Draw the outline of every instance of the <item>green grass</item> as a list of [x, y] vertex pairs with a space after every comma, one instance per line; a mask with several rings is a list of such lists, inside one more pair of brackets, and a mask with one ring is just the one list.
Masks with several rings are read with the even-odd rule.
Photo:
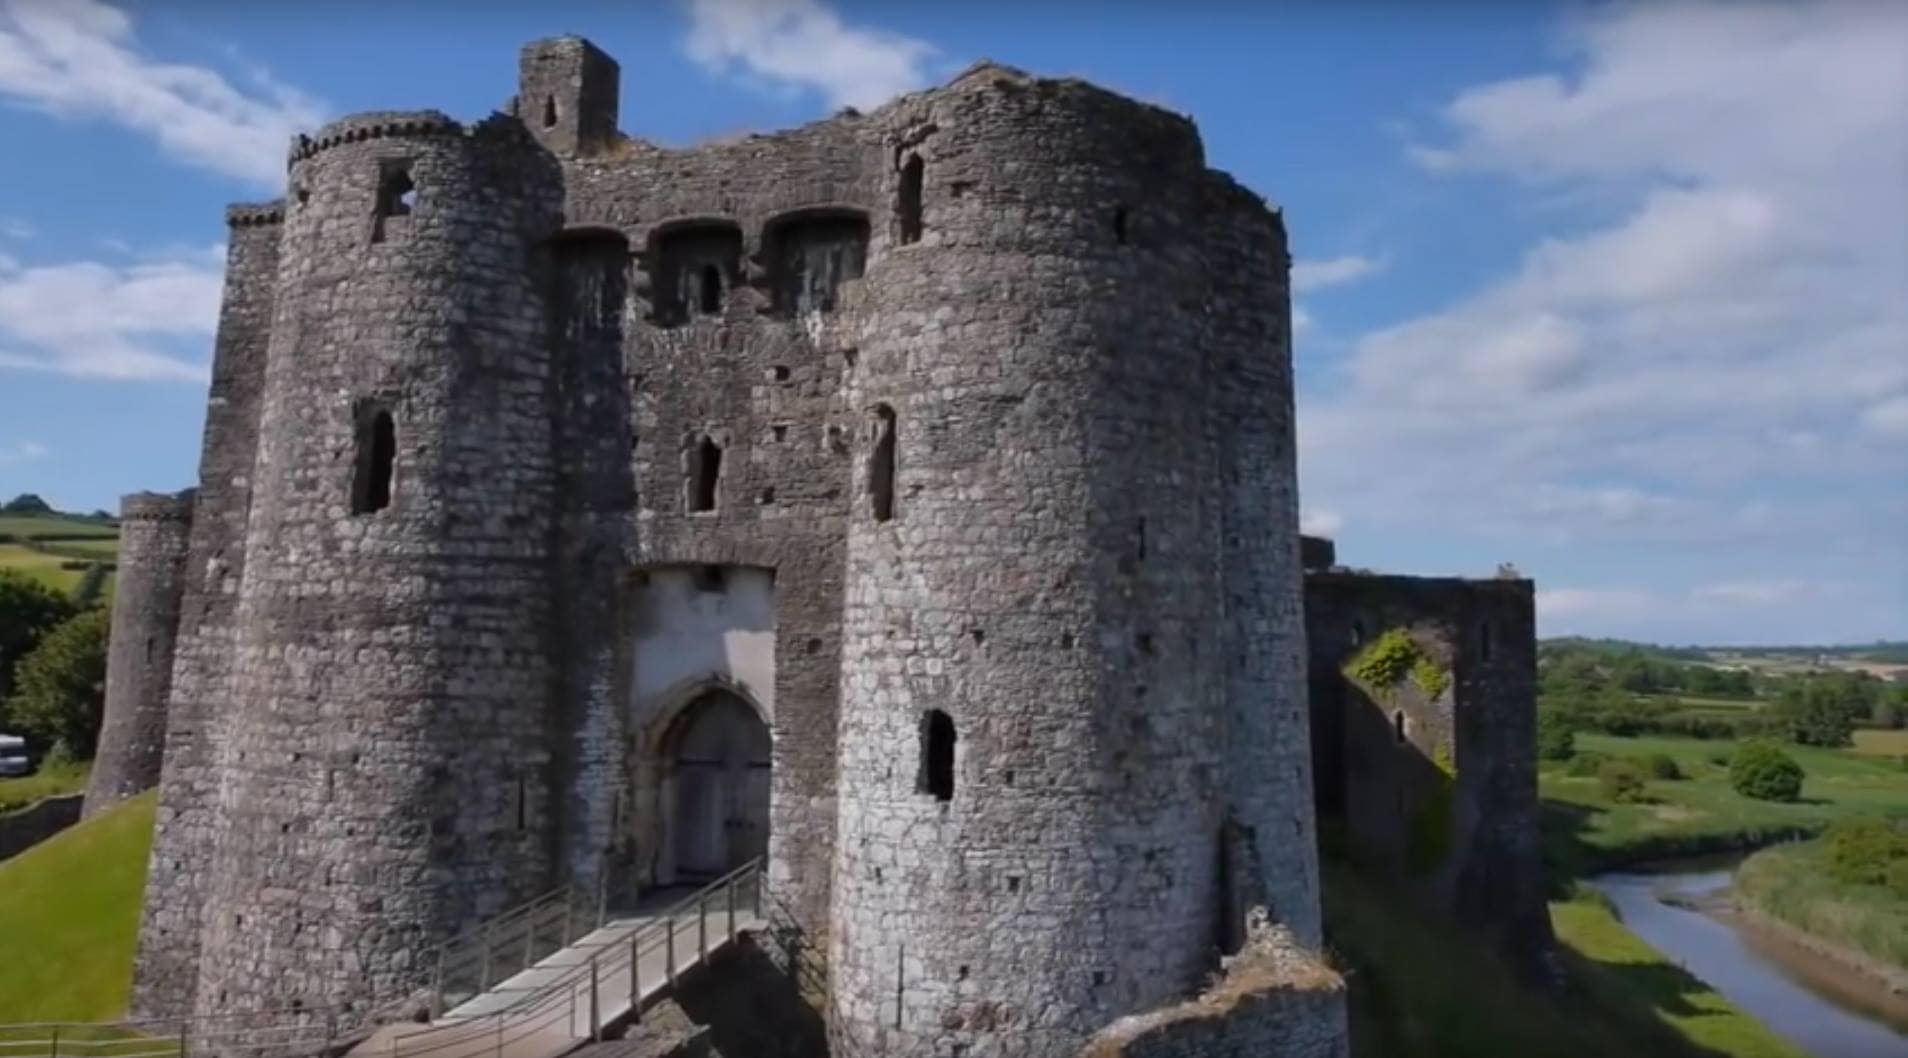
[[1879, 885], [1851, 885], [1835, 881], [1828, 875], [1820, 842], [1806, 842], [1766, 849], [1746, 859], [1738, 869], [1733, 887], [1736, 898], [1742, 903], [1811, 934], [1908, 970], [1908, 900]]
[[1897, 758], [1908, 757], [1908, 729], [1885, 730], [1862, 729], [1853, 732], [1854, 752], [1859, 754]]
[[16, 810], [46, 798], [81, 792], [85, 788], [90, 770], [90, 763], [75, 763], [43, 767], [33, 775], [21, 777], [0, 779], [0, 813]]
[[0, 960], [0, 1021], [104, 1020], [122, 1017], [129, 999], [132, 967], [157, 794], [151, 790], [52, 837], [0, 864], [0, 935], [10, 956]]
[[1647, 1055], [1663, 1058], [1800, 1058], [1800, 1053], [1623, 928], [1606, 906], [1590, 898], [1551, 904], [1568, 982], [1557, 995], [1521, 983], [1508, 967], [1471, 935], [1432, 917], [1413, 912], [1407, 899], [1340, 863], [1323, 864], [1328, 946], [1349, 980], [1353, 1058], [1444, 1058], [1448, 1056], [1561, 1055], [1583, 1058]]
[[0, 566], [15, 568], [51, 587], [64, 592], [70, 592], [81, 580], [84, 571], [62, 569], [60, 564], [70, 559], [33, 550], [22, 545], [0, 543]]
[[56, 547], [61, 550], [100, 556], [102, 560], [109, 560], [116, 556], [119, 546], [118, 537], [110, 538], [92, 538], [61, 541], [50, 546]]
[[1839, 750], [1784, 746], [1806, 772], [1801, 801], [1791, 804], [1760, 802], [1740, 796], [1728, 785], [1727, 768], [1711, 759], [1732, 752], [1735, 742], [1662, 737], [1623, 738], [1583, 733], [1576, 738], [1577, 750], [1634, 758], [1658, 752], [1674, 757], [1687, 780], [1649, 782], [1647, 791], [1653, 803], [1618, 805], [1605, 796], [1596, 778], [1571, 778], [1555, 767], [1540, 774], [1545, 851], [1556, 877], [1575, 877], [1620, 864], [1767, 845], [1782, 837], [1813, 834], [1834, 819], [1854, 815], [1908, 814], [1908, 773], [1895, 761]]
[[54, 516], [0, 515], [0, 535], [22, 540], [73, 540], [91, 538], [116, 538], [119, 534], [116, 526], [93, 521]]

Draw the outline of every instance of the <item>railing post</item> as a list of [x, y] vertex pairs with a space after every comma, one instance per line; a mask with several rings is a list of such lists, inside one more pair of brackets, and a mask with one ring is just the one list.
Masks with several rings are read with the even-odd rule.
[[495, 1020], [497, 1026], [495, 1052], [501, 1058], [503, 1046], [504, 1018], [499, 1015], [493, 1014], [492, 1016]]
[[325, 1018], [325, 1034], [322, 1054], [324, 1058], [330, 1058], [334, 1043], [336, 1018], [333, 1012], [327, 1011]]
[[491, 922], [487, 920], [481, 925], [479, 941], [482, 947], [480, 961], [480, 978], [478, 992], [487, 992], [490, 982], [492, 937], [491, 939]]
[[699, 895], [697, 899], [698, 931], [698, 940], [699, 960], [706, 962], [708, 956], [707, 933], [707, 906], [707, 892]]
[[59, 1052], [59, 1045], [60, 1027], [56, 1023], [51, 1029], [50, 1050], [50, 1058], [58, 1058]]
[[598, 985], [598, 960], [594, 954], [590, 962], [590, 1037], [592, 1042], [601, 1042], [601, 1027]]
[[675, 982], [675, 918], [672, 913], [664, 920], [666, 939], [666, 957], [665, 962], [666, 980], [672, 987]]
[[631, 932], [630, 943], [630, 961], [631, 969], [630, 1002], [632, 1017], [637, 1017], [642, 997], [640, 981], [641, 930], [636, 930]]
[[187, 1058], [189, 1051], [189, 1022], [182, 1018], [180, 1022], [178, 1035], [179, 1047], [179, 1058]]
[[607, 902], [608, 874], [607, 865], [599, 862], [598, 873], [596, 923], [596, 928], [601, 928], [607, 921]]
[[536, 922], [534, 910], [525, 915], [525, 940], [523, 949], [522, 968], [527, 969], [533, 964], [534, 950], [534, 938]]
[[433, 999], [432, 1006], [433, 1014], [441, 1013], [444, 1003], [444, 969], [446, 949], [447, 945], [439, 945], [436, 952], [432, 980], [432, 989]]
[[573, 890], [567, 890], [563, 899], [563, 926], [561, 936], [562, 942], [561, 946], [567, 948], [571, 942], [573, 905]]
[[736, 885], [738, 880], [733, 880], [726, 888], [727, 928], [727, 935], [729, 940], [733, 940], [736, 934]]

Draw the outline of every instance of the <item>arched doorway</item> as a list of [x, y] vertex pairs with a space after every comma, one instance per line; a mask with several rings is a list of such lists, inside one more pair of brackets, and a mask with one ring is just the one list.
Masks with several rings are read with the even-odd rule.
[[771, 736], [753, 707], [731, 691], [710, 688], [691, 702], [678, 717], [670, 744], [670, 771], [674, 795], [668, 821], [677, 881], [709, 880], [767, 852]]

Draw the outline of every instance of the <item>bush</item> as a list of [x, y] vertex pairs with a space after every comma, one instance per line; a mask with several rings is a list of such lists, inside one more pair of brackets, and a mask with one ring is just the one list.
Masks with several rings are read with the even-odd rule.
[[1681, 780], [1685, 777], [1675, 759], [1666, 753], [1654, 753], [1644, 759], [1644, 766], [1651, 778], [1659, 780]]
[[77, 609], [67, 596], [12, 568], [0, 568], [0, 703], [10, 692], [16, 667], [46, 633], [72, 616]]
[[1899, 858], [1890, 863], [1885, 876], [1885, 884], [1888, 890], [1897, 897], [1908, 900], [1908, 858]]
[[5, 703], [7, 722], [44, 744], [64, 740], [72, 750], [90, 758], [100, 726], [104, 695], [109, 615], [104, 609], [93, 609], [72, 618], [49, 631], [17, 667], [14, 692]]
[[1643, 771], [1634, 762], [1621, 759], [1610, 759], [1603, 762], [1597, 773], [1600, 786], [1605, 795], [1617, 803], [1636, 803], [1645, 800], [1646, 783]]
[[1585, 778], [1597, 776], [1602, 765], [1610, 759], [1607, 755], [1594, 751], [1583, 751], [1574, 754], [1570, 759], [1566, 769], [1566, 774], [1571, 777]]
[[1800, 766], [1777, 746], [1767, 741], [1750, 741], [1740, 746], [1730, 762], [1730, 779], [1732, 787], [1742, 796], [1765, 801], [1793, 802], [1799, 796], [1804, 775]]
[[40, 762], [41, 770], [67, 767], [78, 762], [70, 744], [63, 737], [54, 740]]
[[1827, 871], [1831, 877], [1846, 884], [1884, 884], [1894, 863], [1908, 857], [1908, 833], [1892, 822], [1880, 819], [1848, 819], [1834, 822], [1825, 831], [1823, 841]]
[[1536, 752], [1540, 760], [1558, 761], [1569, 760], [1575, 752], [1574, 726], [1565, 715], [1555, 710], [1545, 709], [1538, 711], [1536, 730]]

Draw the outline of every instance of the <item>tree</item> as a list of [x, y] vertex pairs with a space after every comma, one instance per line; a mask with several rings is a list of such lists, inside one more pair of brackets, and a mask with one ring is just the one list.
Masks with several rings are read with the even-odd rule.
[[1838, 676], [1806, 679], [1786, 687], [1773, 712], [1790, 739], [1799, 744], [1834, 748], [1851, 745], [1854, 720], [1869, 713], [1868, 695], [1858, 682]]
[[1537, 756], [1541, 760], [1559, 761], [1571, 758], [1575, 751], [1575, 738], [1576, 726], [1571, 716], [1555, 708], [1540, 708], [1537, 712], [1536, 737]]
[[53, 508], [37, 494], [23, 493], [8, 501], [0, 510], [6, 513], [25, 514], [47, 514], [54, 513]]
[[1743, 796], [1759, 800], [1792, 802], [1799, 796], [1804, 775], [1801, 767], [1775, 744], [1766, 741], [1754, 740], [1742, 744], [1732, 756], [1730, 764], [1730, 779], [1732, 787]]
[[67, 596], [14, 569], [0, 568], [0, 703], [10, 694], [15, 670], [21, 658], [31, 650], [46, 632], [72, 616], [78, 609]]
[[19, 663], [16, 674], [16, 687], [4, 705], [8, 722], [46, 745], [62, 741], [80, 758], [90, 758], [98, 736], [104, 701], [110, 615], [103, 609], [92, 609], [74, 616], [47, 633]]
[[108, 573], [106, 564], [96, 562], [87, 565], [78, 584], [74, 587], [73, 596], [77, 606], [83, 609], [90, 608], [100, 603]]

